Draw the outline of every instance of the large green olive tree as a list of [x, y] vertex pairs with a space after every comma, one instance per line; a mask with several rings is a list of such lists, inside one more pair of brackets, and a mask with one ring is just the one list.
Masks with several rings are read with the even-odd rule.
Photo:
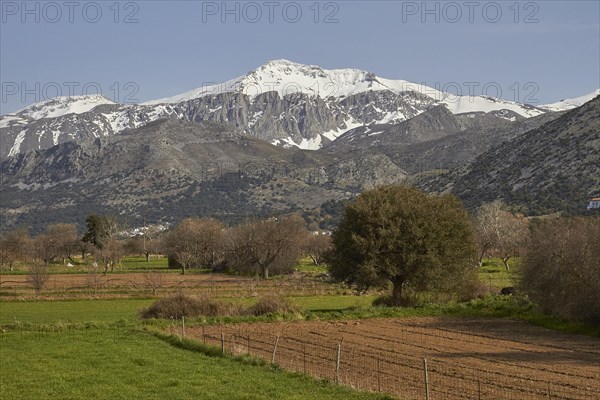
[[365, 191], [346, 207], [342, 221], [332, 236], [332, 249], [327, 256], [330, 272], [334, 278], [362, 289], [392, 286], [392, 303], [403, 304], [403, 291], [408, 285], [415, 290], [425, 290], [448, 287], [451, 282], [461, 281], [472, 273], [476, 255], [473, 230], [468, 214], [458, 200], [450, 195], [435, 196], [426, 194], [414, 188], [393, 185], [379, 187], [373, 190]]

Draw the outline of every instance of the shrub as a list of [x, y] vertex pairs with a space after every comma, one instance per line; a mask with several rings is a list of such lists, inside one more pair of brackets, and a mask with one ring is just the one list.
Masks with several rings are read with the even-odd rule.
[[459, 291], [457, 300], [460, 302], [466, 302], [472, 300], [479, 299], [483, 299], [489, 296], [494, 293], [491, 287], [486, 283], [478, 279], [471, 279], [464, 284]]
[[194, 318], [204, 316], [216, 316], [223, 315], [231, 311], [224, 305], [206, 296], [198, 297], [186, 295], [182, 293], [177, 294], [165, 297], [157, 301], [146, 309], [142, 310], [141, 317], [145, 319], [152, 318], [164, 318], [168, 319], [173, 318], [178, 319], [182, 317]]
[[414, 291], [406, 291], [402, 297], [398, 299], [390, 295], [383, 295], [376, 298], [373, 302], [373, 306], [380, 307], [415, 307], [421, 303], [417, 295]]
[[256, 316], [265, 315], [279, 313], [277, 314], [295, 313], [299, 311], [298, 307], [292, 304], [287, 300], [280, 296], [267, 296], [260, 299], [256, 304], [252, 306], [248, 309], [248, 314]]
[[562, 218], [544, 221], [533, 230], [531, 243], [521, 269], [521, 287], [538, 306], [544, 312], [600, 325], [600, 254], [600, 218]]

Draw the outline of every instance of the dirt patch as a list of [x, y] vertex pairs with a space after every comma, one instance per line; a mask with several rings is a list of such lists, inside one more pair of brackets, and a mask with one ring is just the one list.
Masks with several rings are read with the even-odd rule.
[[[226, 351], [237, 354], [247, 353], [271, 360], [276, 341], [275, 362], [285, 368], [332, 380], [361, 389], [383, 391], [406, 399], [425, 399], [425, 391], [423, 358], [427, 359], [430, 400], [475, 399], [491, 399], [538, 400], [559, 399], [588, 400], [600, 398], [600, 339], [564, 334], [532, 326], [522, 322], [508, 320], [468, 318], [407, 318], [403, 319], [374, 319], [354, 321], [268, 323], [196, 327], [186, 330], [186, 335], [214, 345], [221, 346], [221, 332], [224, 338]], [[340, 364], [336, 374], [338, 346], [340, 354]]]
[[[283, 295], [316, 295], [331, 294], [338, 290], [336, 286], [301, 276], [290, 276], [276, 280], [262, 280], [246, 277], [238, 277], [221, 274], [195, 274], [183, 275], [176, 273], [120, 273], [116, 274], [51, 274], [42, 293], [42, 298], [74, 298], [90, 296], [111, 298], [133, 295], [161, 295], [179, 290], [184, 290], [189, 293], [222, 297], [256, 297], [269, 293], [275, 293]], [[27, 275], [0, 275], [0, 289], [6, 299], [11, 297], [21, 299], [34, 298], [35, 294], [31, 285], [27, 280]]]

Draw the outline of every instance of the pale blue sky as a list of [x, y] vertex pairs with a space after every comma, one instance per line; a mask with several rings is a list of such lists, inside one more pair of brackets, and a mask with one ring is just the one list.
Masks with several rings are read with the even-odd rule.
[[[65, 96], [75, 81], [75, 94], [81, 94], [82, 86], [96, 83], [106, 97], [120, 101], [135, 100], [144, 101], [173, 95], [199, 87], [208, 82], [220, 82], [242, 75], [269, 60], [283, 58], [306, 64], [316, 64], [326, 68], [350, 67], [368, 70], [386, 78], [400, 79], [441, 87], [456, 82], [467, 91], [469, 82], [478, 82], [481, 86], [493, 83], [502, 89], [502, 98], [541, 104], [586, 94], [600, 87], [600, 1], [499, 1], [453, 2], [427, 2], [428, 15], [422, 7], [423, 2], [389, 1], [357, 1], [319, 2], [315, 7], [315, 1], [279, 2], [228, 2], [226, 6], [235, 11], [222, 22], [220, 13], [223, 2], [181, 1], [121, 1], [116, 15], [115, 1], [75, 2], [72, 10], [58, 2], [26, 1], [29, 12], [23, 9], [22, 2], [1, 0], [0, 70], [2, 86], [1, 113], [5, 114], [55, 94], [57, 85]], [[123, 23], [127, 16], [138, 22]], [[98, 8], [103, 14], [96, 18]]]

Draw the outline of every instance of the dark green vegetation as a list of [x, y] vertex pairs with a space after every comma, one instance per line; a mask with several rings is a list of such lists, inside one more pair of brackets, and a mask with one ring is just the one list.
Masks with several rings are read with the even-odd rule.
[[346, 207], [344, 218], [332, 237], [333, 247], [326, 258], [333, 277], [362, 289], [392, 285], [392, 305], [407, 304], [406, 289], [417, 291], [452, 289], [457, 290], [471, 278], [475, 259], [475, 248], [474, 235], [468, 215], [458, 200], [451, 196], [429, 196], [413, 188], [397, 186], [384, 186], [364, 192]]

